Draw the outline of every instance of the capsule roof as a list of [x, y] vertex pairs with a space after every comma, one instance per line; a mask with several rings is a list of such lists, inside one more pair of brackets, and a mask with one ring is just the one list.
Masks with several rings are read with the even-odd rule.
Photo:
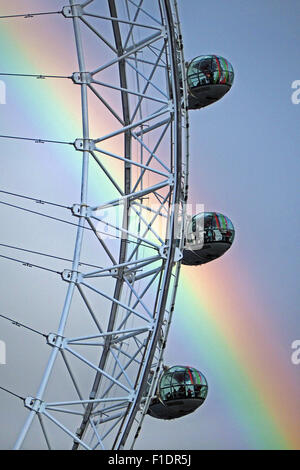
[[202, 225], [204, 229], [209, 228], [214, 229], [212, 228], [217, 228], [221, 230], [229, 230], [234, 231], [234, 226], [230, 219], [226, 216], [220, 213], [216, 212], [202, 212], [192, 217], [192, 226], [194, 222], [194, 224]]

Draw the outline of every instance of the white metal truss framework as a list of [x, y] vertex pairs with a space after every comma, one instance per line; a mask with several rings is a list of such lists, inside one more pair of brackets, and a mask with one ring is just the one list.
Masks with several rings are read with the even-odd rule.
[[[66, 208], [71, 214], [77, 231], [72, 268], [57, 272], [68, 286], [57, 332], [46, 334], [46, 341], [51, 351], [38, 390], [23, 401], [28, 413], [14, 448], [21, 449], [35, 419], [38, 423], [47, 448], [53, 448], [51, 430], [61, 428], [73, 449], [121, 449], [133, 446], [156, 388], [175, 301], [184, 238], [185, 202], [187, 198], [188, 148], [187, 96], [182, 41], [176, 3], [172, 0], [91, 0], [78, 4], [72, 0], [60, 13], [73, 25], [79, 68], [67, 78], [81, 89], [82, 133], [73, 143], [25, 138], [29, 140], [71, 145], [82, 159], [81, 200]], [[47, 387], [55, 375], [59, 355], [63, 361], [65, 373], [71, 381], [75, 394], [64, 399], [47, 399]], [[99, 177], [107, 179], [116, 197], [108, 198], [104, 193], [96, 205], [90, 203], [88, 193], [88, 175], [91, 160], [97, 163]], [[104, 116], [110, 116], [112, 124], [111, 132], [95, 136], [90, 135], [89, 101], [91, 96], [99, 102]], [[76, 336], [68, 333], [67, 323], [72, 325], [72, 310], [75, 302], [80, 302], [93, 322], [93, 332], [89, 329]], [[100, 266], [84, 263], [82, 253], [88, 243], [87, 233], [96, 238], [104, 263]], [[95, 68], [88, 65], [86, 32], [99, 41], [99, 62]], [[85, 369], [83, 376], [76, 376], [76, 361]], [[118, 165], [112, 168], [111, 161]]]

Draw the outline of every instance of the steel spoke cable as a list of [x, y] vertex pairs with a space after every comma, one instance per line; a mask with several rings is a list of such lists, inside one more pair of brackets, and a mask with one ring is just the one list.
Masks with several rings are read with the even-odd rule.
[[[13, 249], [30, 253], [35, 254], [42, 256], [49, 257], [51, 258], [69, 262], [73, 262], [73, 260], [71, 259], [61, 257], [44, 253], [42, 252], [31, 250], [6, 244], [0, 243], [0, 246], [11, 249]], [[94, 267], [97, 268], [102, 269], [104, 268], [97, 265], [94, 265], [82, 262], [78, 263], [82, 266]]]
[[8, 73], [0, 72], [0, 76], [20, 77], [30, 77], [40, 79], [52, 78], [63, 79], [72, 79], [72, 76], [63, 76], [57, 75], [39, 74], [32, 74], [14, 73]]
[[0, 317], [9, 321], [15, 326], [22, 327], [29, 330], [46, 338], [47, 338], [48, 335], [45, 334], [26, 325], [20, 322], [6, 316], [2, 314], [0, 314]]
[[17, 18], [22, 18], [26, 19], [35, 17], [36, 16], [49, 15], [60, 14], [63, 12], [61, 11], [50, 11], [52, 12], [47, 12], [29, 13], [20, 14], [6, 15], [0, 16], [0, 19]]
[[36, 143], [42, 143], [40, 144], [47, 143], [51, 143], [69, 145], [74, 145], [74, 142], [61, 141], [45, 139], [33, 138], [26, 137], [20, 136], [0, 135], [0, 138], [7, 139], [21, 140], [28, 141], [32, 141]]
[[78, 224], [59, 218], [46, 214], [36, 211], [35, 211], [13, 204], [2, 201], [0, 201], [0, 204], [10, 207], [11, 207], [27, 212], [32, 213], [32, 214], [41, 216], [64, 223], [75, 226], [76, 226], [77, 228]]
[[18, 197], [36, 202], [37, 203], [50, 205], [63, 208], [70, 209], [72, 208], [70, 206], [66, 206], [61, 204], [55, 203], [37, 198], [32, 197], [25, 195], [20, 194], [7, 191], [3, 190], [0, 190], [0, 193], [13, 196]]
[[0, 258], [6, 259], [12, 261], [19, 263], [27, 267], [32, 267], [55, 273], [56, 274], [62, 275], [62, 273], [61, 271], [57, 271], [43, 266], [31, 263], [27, 261], [21, 260], [16, 258], [10, 257], [4, 255], [0, 255]]
[[25, 397], [23, 397], [5, 388], [1, 386], [0, 385], [0, 389], [6, 392], [11, 395], [20, 399], [23, 401], [25, 400]]
[[[78, 224], [62, 219], [42, 213], [35, 211], [19, 206], [2, 201], [0, 201], [0, 204], [19, 209], [33, 214], [36, 215], [42, 216], [50, 219], [70, 225], [78, 227]], [[122, 239], [122, 236], [114, 235], [113, 234], [109, 234], [109, 238], [110, 237], [117, 239]], [[131, 240], [127, 240], [127, 244], [128, 243], [138, 244], [138, 242]], [[102, 234], [107, 235], [107, 232], [101, 231], [97, 229], [97, 232]], [[93, 229], [89, 227], [83, 227], [83, 229], [91, 231], [93, 231]], [[154, 248], [145, 244], [141, 244], [141, 246], [144, 246], [148, 248]]]

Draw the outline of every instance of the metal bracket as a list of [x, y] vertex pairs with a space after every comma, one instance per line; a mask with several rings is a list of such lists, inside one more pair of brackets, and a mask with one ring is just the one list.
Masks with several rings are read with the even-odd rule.
[[134, 402], [134, 400], [136, 395], [136, 391], [134, 389], [128, 397], [128, 401], [130, 402]]
[[42, 401], [38, 399], [31, 397], [26, 397], [24, 401], [24, 406], [38, 413], [43, 413], [43, 412], [45, 409], [45, 403]]
[[162, 245], [159, 249], [159, 253], [162, 258], [166, 259], [167, 257], [167, 255], [169, 247], [166, 245]]
[[168, 39], [168, 32], [166, 27], [164, 25], [161, 30], [162, 36], [164, 39]]
[[75, 84], [90, 84], [93, 80], [92, 76], [90, 72], [74, 72], [72, 75], [72, 79]]
[[172, 175], [171, 174], [168, 180], [169, 185], [172, 186], [174, 185], [174, 176]]
[[175, 249], [174, 262], [178, 262], [179, 261], [183, 258], [183, 254], [181, 250], [177, 247]]
[[131, 285], [134, 282], [135, 278], [135, 273], [133, 271], [129, 272], [124, 271], [123, 276], [124, 279], [128, 279], [127, 280]]
[[108, 271], [112, 274], [111, 275], [115, 277], [118, 276], [119, 270], [118, 268], [113, 268]]
[[82, 9], [81, 5], [77, 4], [78, 5], [73, 5], [72, 7], [68, 6], [63, 7], [62, 12], [63, 16], [67, 18], [80, 17], [84, 14], [83, 7]]
[[74, 216], [81, 217], [90, 217], [92, 214], [92, 208], [86, 205], [74, 204], [71, 209]]
[[69, 270], [64, 270], [61, 275], [63, 280], [67, 282], [72, 282], [78, 284], [80, 284], [82, 280], [82, 275], [80, 272]]
[[65, 345], [65, 338], [61, 336], [57, 335], [53, 333], [50, 333], [47, 337], [47, 344], [51, 346], [55, 346], [59, 348], [60, 349], [64, 349]]
[[83, 139], [79, 138], [75, 140], [73, 144], [76, 150], [83, 151], [91, 151], [95, 150], [95, 142], [91, 139]]
[[174, 104], [172, 100], [169, 100], [168, 105], [168, 112], [169, 110], [172, 114], [173, 113], [175, 108]]
[[[160, 247], [159, 252], [161, 257], [165, 259], [167, 258], [167, 254], [169, 249], [169, 246], [168, 245], [164, 245]], [[177, 262], [181, 260], [183, 256], [183, 254], [181, 250], [177, 247], [175, 248], [174, 261], [175, 262]]]

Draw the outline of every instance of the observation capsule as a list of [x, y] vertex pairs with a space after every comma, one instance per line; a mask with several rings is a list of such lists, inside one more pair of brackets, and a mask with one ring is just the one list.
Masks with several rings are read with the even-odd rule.
[[232, 65], [223, 57], [215, 55], [207, 55], [194, 58], [188, 65], [187, 70], [187, 80], [189, 95], [188, 109], [198, 109], [211, 104], [223, 97], [231, 88], [234, 78], [234, 73]]
[[174, 366], [164, 371], [161, 376], [158, 384], [156, 397], [152, 400], [147, 413], [154, 418], [169, 420], [181, 417], [191, 413], [201, 406], [207, 395], [208, 387], [206, 379], [203, 374], [193, 367], [185, 366]]
[[195, 266], [207, 263], [221, 256], [229, 249], [233, 242], [235, 234], [234, 227], [230, 219], [222, 214], [214, 212], [204, 212], [194, 216], [192, 218], [187, 230], [182, 262], [185, 265], [190, 265]]

